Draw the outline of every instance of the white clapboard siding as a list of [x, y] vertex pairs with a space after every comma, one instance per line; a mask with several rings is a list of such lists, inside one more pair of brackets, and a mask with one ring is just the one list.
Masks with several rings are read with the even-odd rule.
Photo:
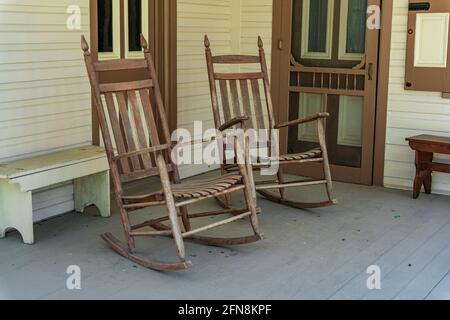
[[[240, 34], [240, 52], [243, 54], [254, 55], [258, 55], [259, 49], [257, 44], [258, 36], [261, 36], [264, 46], [268, 68], [270, 73], [271, 65], [272, 43], [272, 25], [273, 5], [272, 0], [240, 0], [241, 4], [241, 13], [240, 17], [241, 21]], [[241, 67], [242, 71], [253, 72], [253, 71], [258, 72], [260, 69], [258, 65], [249, 65]], [[267, 125], [268, 123], [268, 113], [266, 107], [263, 110]], [[260, 93], [264, 92], [263, 84], [260, 81]], [[264, 97], [263, 93], [260, 97]]]
[[[272, 24], [272, 0], [178, 0], [177, 18], [178, 26], [178, 127], [190, 130], [192, 133], [194, 121], [202, 121], [204, 130], [214, 127], [206, 65], [203, 40], [205, 33], [209, 36], [214, 55], [236, 53], [257, 54], [257, 36], [260, 35], [264, 38], [270, 63]], [[206, 166], [194, 166], [183, 167], [181, 173], [183, 177], [195, 175], [214, 168]], [[231, 71], [229, 69], [217, 71]]]
[[[80, 47], [80, 35], [84, 34], [89, 38], [89, 0], [0, 0], [0, 164], [13, 160], [35, 156], [91, 143], [91, 124], [90, 89], [85, 70]], [[71, 183], [36, 192], [33, 196], [34, 220], [37, 221], [73, 210], [73, 187]], [[67, 7], [75, 4], [81, 8], [81, 30], [72, 31], [67, 29], [66, 22], [69, 16]]]
[[[233, 0], [177, 0], [178, 41], [177, 45], [178, 55], [178, 128], [187, 129], [193, 133], [194, 121], [202, 121], [205, 130], [214, 127], [205, 57], [204, 40], [204, 35], [208, 34], [215, 54], [226, 54], [231, 51], [232, 35], [232, 4]], [[214, 168], [203, 165], [189, 165], [181, 168], [180, 172], [183, 177], [196, 175]]]
[[267, 62], [270, 70], [271, 63], [272, 41], [272, 26], [273, 4], [273, 0], [241, 0], [241, 34], [240, 38], [241, 44], [241, 53], [254, 55], [258, 53], [257, 38], [259, 35], [263, 39]]
[[[389, 85], [388, 115], [385, 172], [385, 186], [404, 189], [412, 189], [415, 174], [414, 155], [405, 140], [408, 137], [420, 134], [432, 134], [446, 136], [450, 136], [450, 100], [442, 98], [441, 93], [410, 91], [404, 90], [405, 68], [408, 11], [408, 0], [395, 0], [394, 8], [390, 76]], [[450, 194], [450, 176], [442, 174], [434, 174], [433, 193]], [[450, 157], [437, 155], [437, 161], [448, 162]]]

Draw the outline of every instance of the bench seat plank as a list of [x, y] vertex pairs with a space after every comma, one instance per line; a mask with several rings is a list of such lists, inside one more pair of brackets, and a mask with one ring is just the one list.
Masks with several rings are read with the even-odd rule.
[[421, 135], [413, 137], [407, 139], [407, 141], [411, 141], [426, 142], [434, 144], [449, 145], [450, 145], [450, 137], [446, 137], [430, 135]]
[[[39, 172], [43, 172], [80, 163], [92, 161], [98, 159], [103, 159], [106, 161], [105, 149], [97, 146], [88, 146], [54, 153], [50, 154], [12, 162], [5, 164], [0, 164], [0, 179], [13, 179], [34, 174]], [[107, 162], [105, 167], [108, 168]]]

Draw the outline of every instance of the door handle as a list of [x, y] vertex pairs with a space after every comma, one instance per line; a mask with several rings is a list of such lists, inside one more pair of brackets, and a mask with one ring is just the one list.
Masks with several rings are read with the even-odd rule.
[[371, 81], [373, 80], [373, 63], [368, 63], [368, 80]]
[[278, 48], [279, 50], [283, 50], [284, 44], [283, 40], [280, 39], [278, 42]]

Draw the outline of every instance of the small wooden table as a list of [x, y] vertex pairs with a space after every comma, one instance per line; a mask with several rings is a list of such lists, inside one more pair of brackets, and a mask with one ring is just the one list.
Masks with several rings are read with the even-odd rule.
[[450, 138], [437, 136], [425, 135], [418, 136], [406, 139], [409, 143], [410, 147], [416, 152], [416, 175], [414, 185], [414, 199], [418, 199], [423, 185], [427, 194], [430, 194], [432, 190], [432, 173], [437, 172], [450, 173], [450, 164], [445, 164], [433, 162], [435, 153], [444, 154], [450, 154]]

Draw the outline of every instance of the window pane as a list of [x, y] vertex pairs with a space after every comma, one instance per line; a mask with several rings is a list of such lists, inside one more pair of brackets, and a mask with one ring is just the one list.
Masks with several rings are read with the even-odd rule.
[[310, 3], [309, 31], [308, 52], [326, 52], [327, 46], [327, 37], [328, 9], [328, 0], [311, 0]]
[[112, 0], [97, 0], [98, 8], [98, 32], [99, 52], [113, 52], [113, 11]]
[[366, 22], [367, 0], [349, 0], [348, 13], [347, 38], [346, 49], [346, 53], [352, 53], [361, 54], [365, 53], [366, 26]]
[[142, 32], [142, 0], [128, 0], [128, 27], [129, 47], [129, 51], [141, 51], [140, 39], [140, 35]]

